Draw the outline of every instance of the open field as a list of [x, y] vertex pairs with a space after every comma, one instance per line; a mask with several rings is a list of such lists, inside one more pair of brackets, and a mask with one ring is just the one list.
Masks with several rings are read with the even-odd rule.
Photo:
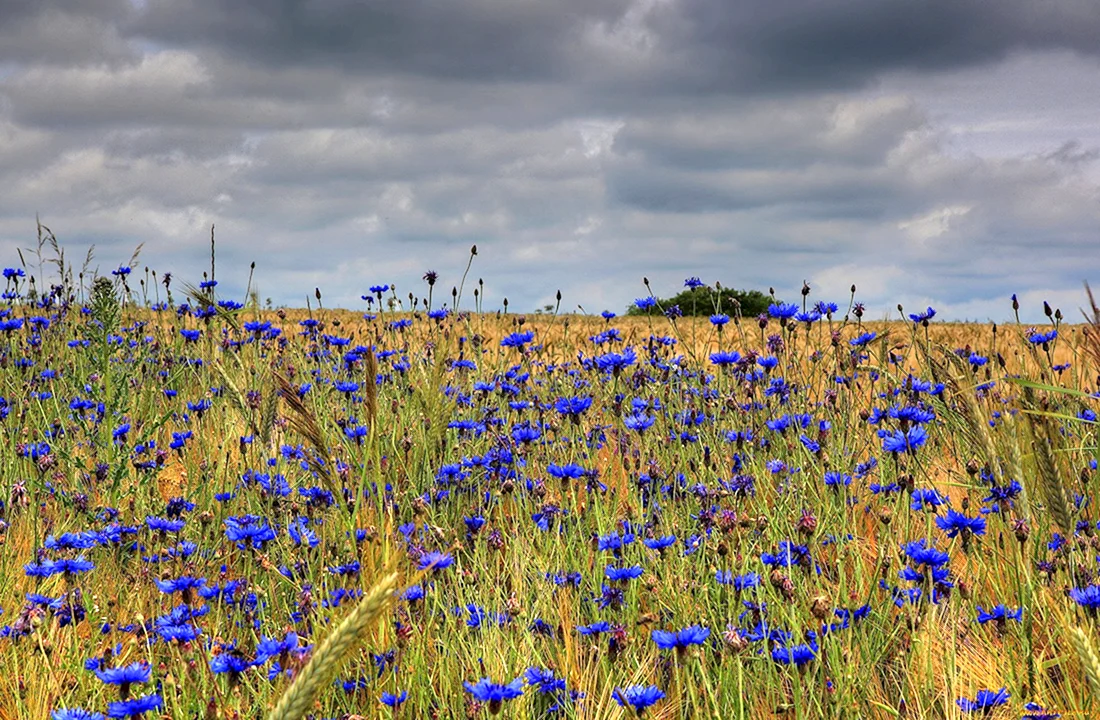
[[[0, 627], [0, 718], [93, 717], [257, 718], [267, 716], [298, 676], [314, 678], [313, 717], [756, 718], [1094, 717], [1100, 714], [1097, 474], [1098, 327], [844, 322], [842, 311], [812, 322], [518, 315], [384, 312], [269, 311], [218, 303], [213, 288], [156, 309], [125, 301], [121, 275], [79, 303], [62, 292], [36, 304], [11, 296], [0, 320]], [[391, 569], [401, 587], [328, 676], [316, 674], [320, 645]]]

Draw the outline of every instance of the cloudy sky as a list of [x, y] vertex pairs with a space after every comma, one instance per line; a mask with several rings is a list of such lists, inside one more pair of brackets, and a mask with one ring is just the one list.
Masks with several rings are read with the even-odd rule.
[[94, 243], [98, 269], [107, 273], [145, 243], [139, 263], [197, 281], [209, 262], [209, 227], [217, 224], [219, 290], [240, 300], [252, 260], [261, 297], [298, 306], [319, 286], [327, 304], [358, 308], [368, 285], [386, 283], [424, 295], [423, 272], [437, 270], [446, 294], [462, 275], [471, 243], [479, 247], [470, 279], [485, 278], [486, 307], [532, 311], [563, 291], [563, 309], [617, 310], [644, 294], [643, 275], [664, 295], [676, 293], [688, 275], [737, 287], [768, 288], [790, 299], [807, 279], [816, 298], [843, 301], [852, 282], [873, 316], [932, 304], [946, 317], [1002, 320], [1010, 315], [1009, 294], [1018, 292], [1028, 317], [1039, 321], [1044, 298], [1078, 319], [1085, 279], [1100, 285], [1100, 12], [1095, 0], [929, 0], [920, 3], [873, 0], [373, 0], [0, 0], [0, 256], [5, 267], [17, 263], [16, 249], [34, 246], [36, 212], [75, 257]]

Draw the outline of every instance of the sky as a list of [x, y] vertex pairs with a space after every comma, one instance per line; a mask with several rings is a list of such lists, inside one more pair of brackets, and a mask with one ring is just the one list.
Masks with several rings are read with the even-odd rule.
[[562, 295], [562, 311], [622, 311], [650, 285], [659, 296], [674, 295], [689, 277], [796, 298], [805, 280], [816, 299], [846, 303], [852, 283], [874, 319], [934, 306], [943, 318], [1003, 321], [1011, 317], [1010, 294], [1018, 293], [1025, 321], [1041, 322], [1044, 299], [1074, 320], [1085, 301], [1083, 281], [1100, 284], [1100, 9], [1095, 0], [929, 0], [920, 3], [873, 0], [310, 0], [0, 0], [0, 265], [11, 266], [36, 243], [36, 214], [79, 266], [89, 245], [95, 247], [92, 269], [107, 274], [143, 245], [134, 273], [147, 266], [196, 283], [209, 265], [210, 226], [216, 225], [218, 291], [242, 301], [251, 262], [260, 298], [299, 307], [320, 287], [326, 306], [361, 308], [369, 285], [392, 284], [400, 297], [426, 295], [425, 271], [438, 271], [437, 300], [460, 282], [472, 244], [479, 248], [466, 287], [483, 278], [485, 308], [530, 312]]

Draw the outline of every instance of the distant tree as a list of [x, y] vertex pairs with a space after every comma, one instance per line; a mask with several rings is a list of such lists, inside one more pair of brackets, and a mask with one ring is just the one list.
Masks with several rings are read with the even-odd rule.
[[686, 288], [678, 294], [670, 298], [658, 299], [656, 303], [643, 309], [632, 303], [626, 313], [633, 316], [660, 315], [664, 314], [674, 307], [684, 316], [708, 316], [719, 313], [735, 316], [739, 314], [744, 317], [754, 317], [766, 312], [769, 305], [774, 301], [769, 295], [757, 290], [741, 290], [725, 287], [718, 286], [700, 285]]

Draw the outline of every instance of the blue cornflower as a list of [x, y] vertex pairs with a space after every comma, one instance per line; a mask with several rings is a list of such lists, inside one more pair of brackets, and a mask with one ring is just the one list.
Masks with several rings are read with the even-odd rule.
[[622, 353], [614, 352], [607, 353], [594, 358], [594, 362], [599, 370], [617, 375], [624, 369], [633, 365], [636, 361], [636, 354], [632, 348], [626, 348]]
[[898, 430], [883, 436], [883, 450], [892, 453], [906, 453], [915, 454], [916, 450], [923, 446], [927, 440], [927, 433], [924, 428], [918, 425], [913, 427], [906, 431]]
[[464, 681], [464, 686], [467, 692], [480, 702], [488, 704], [489, 709], [492, 714], [498, 713], [504, 701], [520, 697], [523, 693], [523, 678], [518, 678], [507, 684], [497, 684], [486, 678], [481, 678], [475, 685]]
[[630, 567], [618, 568], [609, 564], [605, 569], [605, 575], [611, 582], [622, 582], [640, 577], [644, 573], [644, 569], [640, 566], [636, 565]]
[[160, 709], [163, 705], [163, 700], [158, 693], [145, 696], [109, 703], [107, 716], [111, 718], [119, 718], [136, 717], [150, 711]]
[[178, 533], [185, 527], [186, 521], [182, 519], [166, 519], [151, 515], [146, 517], [146, 523], [149, 529], [156, 532], [169, 533]]
[[766, 552], [761, 554], [761, 561], [766, 565], [788, 567], [800, 564], [804, 560], [810, 560], [810, 554], [807, 546], [793, 543], [788, 540], [784, 540], [779, 543], [778, 551], [775, 554]]
[[979, 711], [988, 712], [993, 708], [1007, 703], [1010, 693], [1003, 686], [1000, 690], [994, 691], [983, 689], [978, 692], [974, 700], [965, 697], [957, 699], [956, 703], [963, 712], [971, 713]]
[[434, 572], [438, 572], [447, 568], [453, 564], [454, 560], [453, 556], [448, 554], [436, 551], [431, 551], [421, 555], [418, 561], [418, 566], [420, 570], [428, 570], [429, 568]]
[[131, 684], [142, 684], [150, 681], [151, 669], [148, 662], [136, 662], [122, 667], [99, 669], [94, 671], [98, 679], [106, 684], [119, 685], [123, 696], [127, 695], [127, 690]]
[[784, 320], [792, 318], [799, 312], [799, 307], [791, 303], [774, 303], [768, 306], [768, 315], [773, 318]]
[[849, 486], [852, 481], [852, 477], [849, 475], [834, 471], [830, 471], [825, 474], [824, 479], [824, 484], [828, 487], [832, 487], [836, 489], [843, 486]]
[[226, 648], [226, 650], [213, 657], [209, 663], [211, 671], [217, 674], [221, 674], [226, 673], [233, 677], [241, 675], [251, 667], [259, 663], [248, 658], [239, 653], [235, 648]]
[[1094, 584], [1079, 588], [1071, 588], [1069, 592], [1070, 598], [1078, 604], [1095, 613], [1100, 606], [1100, 585]]
[[624, 425], [629, 429], [642, 433], [653, 425], [655, 421], [654, 417], [646, 415], [642, 413], [628, 415], [624, 420]]
[[864, 347], [871, 342], [875, 340], [877, 336], [877, 332], [872, 331], [864, 333], [857, 337], [849, 341], [850, 345], [856, 347]]
[[716, 580], [719, 584], [728, 585], [732, 585], [736, 590], [740, 591], [761, 585], [761, 576], [756, 573], [749, 573], [735, 576], [729, 571], [722, 571], [720, 570], [716, 572]]
[[30, 563], [24, 566], [26, 574], [31, 577], [47, 577], [57, 574], [62, 574], [69, 576], [86, 572], [95, 568], [94, 564], [83, 557], [72, 559], [61, 559], [53, 561], [47, 560], [40, 563]]
[[720, 313], [718, 314], [711, 315], [709, 319], [711, 324], [715, 326], [720, 328], [726, 324], [730, 321], [730, 317], [725, 314]]
[[981, 605], [977, 606], [977, 621], [982, 624], [992, 621], [1002, 625], [1009, 619], [1014, 619], [1018, 622], [1022, 621], [1023, 608], [1018, 608], [1012, 611], [1003, 604], [998, 604], [987, 611], [983, 609]]
[[266, 663], [269, 659], [291, 654], [300, 655], [308, 651], [312, 646], [300, 647], [298, 634], [291, 629], [282, 639], [262, 637], [257, 646], [255, 664], [260, 665]]
[[596, 635], [602, 633], [611, 632], [612, 628], [609, 622], [605, 621], [598, 621], [586, 626], [581, 625], [576, 626], [577, 632], [582, 635]]
[[52, 711], [50, 716], [50, 720], [104, 720], [104, 715], [100, 713], [77, 708], [63, 708]]
[[612, 694], [613, 699], [622, 707], [632, 707], [637, 715], [641, 716], [646, 709], [665, 697], [665, 693], [654, 685], [645, 686], [641, 685], [635, 685], [624, 688], [615, 688]]
[[534, 335], [534, 331], [525, 331], [512, 333], [502, 339], [500, 343], [501, 347], [512, 347], [522, 349], [524, 345], [533, 341]]
[[656, 306], [657, 302], [655, 297], [650, 296], [645, 298], [636, 299], [634, 303], [637, 308], [644, 311]]
[[566, 480], [582, 478], [587, 474], [587, 470], [581, 466], [575, 463], [569, 463], [565, 465], [559, 465], [555, 463], [550, 463], [547, 467], [547, 473], [562, 480]]
[[912, 510], [917, 511], [928, 508], [933, 509], [943, 504], [947, 499], [937, 491], [931, 488], [917, 488], [912, 491], [910, 506]]
[[182, 576], [174, 579], [155, 579], [154, 582], [160, 591], [166, 594], [182, 593], [186, 595], [192, 591], [200, 589], [207, 584], [206, 578], [201, 577]]
[[946, 533], [949, 538], [953, 538], [961, 533], [965, 539], [969, 534], [984, 535], [986, 531], [986, 519], [979, 517], [969, 518], [961, 513], [949, 508], [944, 516], [936, 516], [935, 521], [937, 526]]
[[792, 646], [779, 644], [773, 649], [771, 655], [773, 660], [778, 663], [788, 665], [793, 664], [800, 667], [815, 659], [819, 648], [816, 639], [816, 633], [809, 632], [809, 642]]
[[730, 352], [724, 351], [720, 351], [710, 355], [710, 360], [712, 364], [720, 366], [737, 365], [743, 360], [741, 354], [735, 351]]
[[926, 311], [916, 314], [909, 314], [909, 319], [915, 323], [925, 323], [936, 315], [936, 311], [931, 307], [927, 307]]
[[1045, 333], [1035, 332], [1028, 336], [1028, 341], [1033, 344], [1038, 345], [1045, 345], [1052, 341], [1058, 337], [1058, 332], [1055, 328]]
[[652, 550], [656, 550], [660, 552], [674, 544], [678, 538], [674, 535], [665, 536], [656, 538], [648, 538], [643, 540], [643, 544], [648, 548]]
[[381, 703], [390, 707], [397, 708], [407, 700], [407, 691], [402, 691], [398, 694], [394, 694], [389, 692], [383, 692], [379, 698]]
[[927, 540], [923, 539], [903, 544], [903, 551], [911, 562], [917, 565], [925, 565], [931, 567], [940, 567], [949, 561], [949, 554], [932, 546], [927, 545]]
[[654, 630], [651, 635], [653, 642], [661, 649], [674, 649], [682, 653], [691, 645], [702, 645], [711, 633], [710, 629], [700, 626], [691, 626], [675, 632], [660, 630]]
[[579, 396], [577, 397], [565, 397], [557, 399], [554, 404], [555, 410], [562, 415], [570, 417], [576, 420], [579, 416], [590, 408], [592, 404], [592, 398], [585, 396]]
[[564, 679], [557, 678], [552, 670], [541, 668], [536, 666], [532, 666], [527, 669], [524, 674], [528, 685], [537, 687], [539, 693], [550, 694], [566, 690], [566, 683]]
[[687, 278], [684, 282], [684, 287], [692, 289], [703, 287], [704, 283], [696, 276]]
[[900, 421], [907, 422], [917, 425], [928, 423], [935, 419], [935, 413], [931, 410], [927, 408], [919, 406], [894, 406], [887, 409], [886, 413], [889, 417]]
[[224, 522], [226, 528], [225, 532], [227, 539], [236, 543], [238, 548], [243, 549], [251, 548], [256, 549], [263, 549], [265, 543], [276, 538], [275, 533], [264, 518], [253, 515], [242, 515], [244, 516], [226, 518]]

